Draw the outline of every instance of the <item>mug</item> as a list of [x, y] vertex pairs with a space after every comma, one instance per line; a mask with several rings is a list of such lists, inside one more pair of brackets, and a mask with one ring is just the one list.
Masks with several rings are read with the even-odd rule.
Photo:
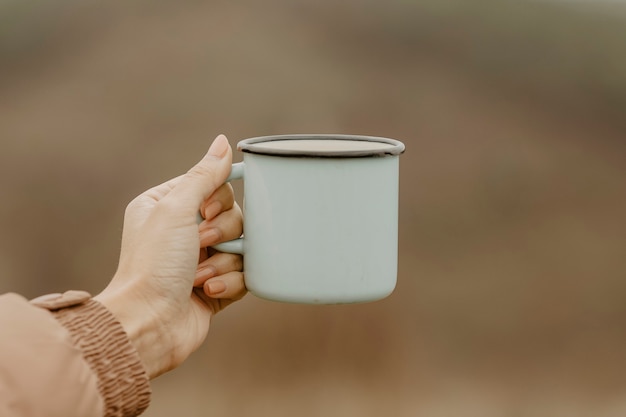
[[321, 304], [353, 303], [379, 300], [391, 294], [397, 283], [399, 173], [399, 156], [406, 147], [397, 140], [377, 137], [350, 135], [282, 135], [251, 138], [240, 141], [236, 148], [243, 152], [243, 162], [233, 164], [228, 181], [242, 178], [244, 187], [243, 195], [244, 231], [242, 238], [212, 246], [219, 251], [242, 254], [244, 261], [244, 277], [247, 290], [259, 297], [270, 300], [294, 303]]

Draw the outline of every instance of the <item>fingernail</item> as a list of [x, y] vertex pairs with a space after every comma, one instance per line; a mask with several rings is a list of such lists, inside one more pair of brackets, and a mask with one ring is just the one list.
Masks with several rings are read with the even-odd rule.
[[219, 241], [221, 237], [221, 233], [219, 229], [215, 228], [211, 228], [211, 229], [205, 231], [201, 234], [200, 238], [202, 243], [207, 246], [211, 245]]
[[222, 212], [223, 206], [223, 204], [219, 201], [214, 201], [205, 207], [204, 212], [204, 219], [210, 220], [212, 219]]
[[226, 289], [226, 285], [223, 281], [219, 280], [211, 280], [206, 282], [206, 287], [210, 295], [217, 295], [225, 291]]
[[216, 138], [211, 145], [208, 151], [208, 155], [210, 155], [220, 159], [224, 157], [229, 147], [229, 144], [227, 139], [223, 134], [219, 134]]

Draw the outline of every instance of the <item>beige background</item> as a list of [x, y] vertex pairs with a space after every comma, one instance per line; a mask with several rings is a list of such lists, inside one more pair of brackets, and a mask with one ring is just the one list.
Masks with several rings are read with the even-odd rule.
[[155, 381], [153, 402], [145, 416], [481, 416], [622, 416], [626, 414], [626, 63], [625, 10], [612, 7], [594, 9], [537, 2], [467, 1], [315, 1], [311, 0], [223, 1], [163, 0], [126, 2], [6, 0], [0, 7], [0, 292], [15, 291], [29, 297], [72, 288], [99, 292], [115, 271], [125, 204], [142, 190], [183, 172], [197, 161], [218, 132], [227, 134], [232, 144], [245, 137], [282, 133], [339, 132], [387, 136], [403, 140], [408, 148], [401, 161], [400, 270], [397, 292], [383, 302], [351, 306], [300, 306], [266, 302], [250, 296], [216, 318], [207, 341], [183, 367]]

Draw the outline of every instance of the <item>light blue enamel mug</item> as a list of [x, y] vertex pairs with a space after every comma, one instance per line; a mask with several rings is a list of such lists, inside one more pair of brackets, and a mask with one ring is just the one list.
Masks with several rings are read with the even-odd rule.
[[283, 135], [252, 138], [240, 141], [237, 147], [243, 154], [243, 162], [234, 164], [228, 180], [244, 179], [244, 233], [242, 238], [214, 246], [218, 251], [243, 254], [245, 283], [250, 292], [264, 299], [293, 303], [328, 304], [364, 302], [379, 300], [391, 294], [395, 287], [397, 278], [398, 239], [399, 156], [406, 149], [401, 142], [391, 139], [367, 136], [326, 135]]

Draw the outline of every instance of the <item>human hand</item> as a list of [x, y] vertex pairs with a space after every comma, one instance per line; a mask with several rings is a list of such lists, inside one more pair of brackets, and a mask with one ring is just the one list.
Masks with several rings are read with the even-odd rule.
[[[131, 202], [126, 209], [120, 259], [117, 272], [105, 290], [94, 298], [108, 308], [119, 320], [138, 351], [149, 377], [153, 378], [181, 364], [204, 340], [208, 332], [211, 317], [230, 303], [243, 297], [246, 292], [243, 280], [241, 256], [232, 254], [220, 253], [206, 247], [239, 237], [242, 232], [242, 213], [235, 201], [231, 186], [223, 183], [231, 170], [232, 150], [225, 137], [221, 134], [214, 141], [205, 157], [186, 174], [146, 191]], [[196, 218], [199, 209], [205, 219], [199, 226]]]

